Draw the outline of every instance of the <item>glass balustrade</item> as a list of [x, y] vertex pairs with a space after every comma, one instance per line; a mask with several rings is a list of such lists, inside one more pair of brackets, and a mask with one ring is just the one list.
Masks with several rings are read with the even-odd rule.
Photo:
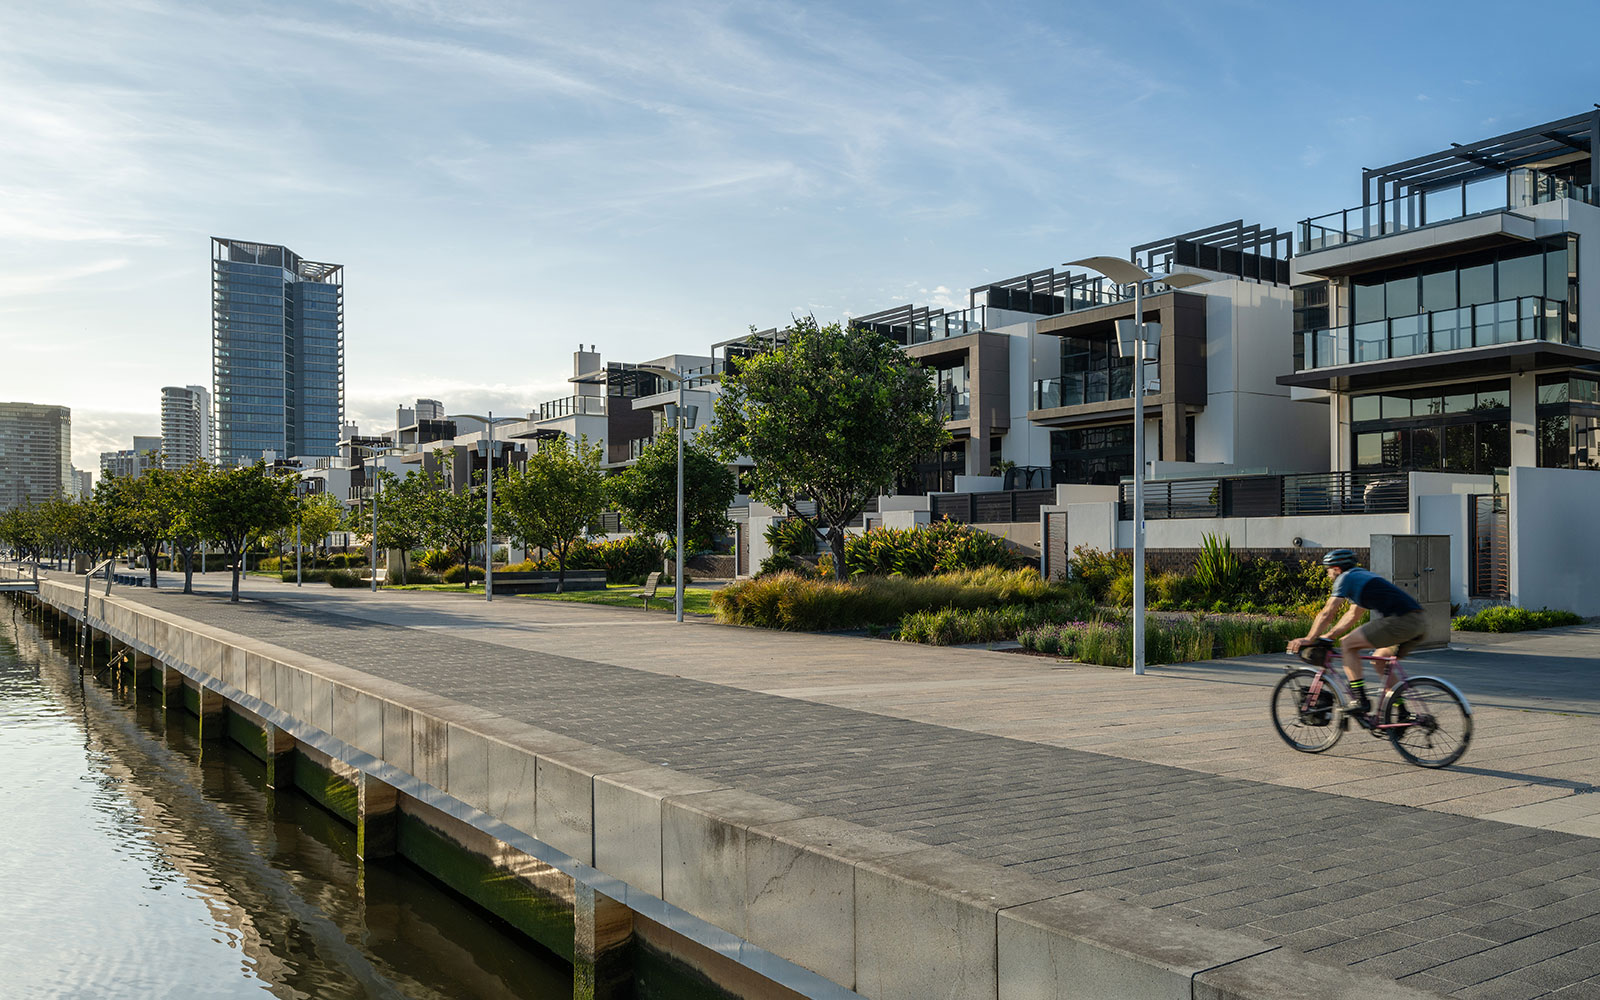
[[605, 396], [589, 396], [577, 395], [541, 403], [533, 415], [535, 420], [546, 420], [575, 415], [604, 415], [606, 411], [605, 406]]
[[1534, 340], [1565, 343], [1568, 320], [1565, 302], [1536, 296], [1524, 297], [1357, 324], [1347, 328], [1306, 331], [1302, 334], [1306, 369], [1318, 368]]

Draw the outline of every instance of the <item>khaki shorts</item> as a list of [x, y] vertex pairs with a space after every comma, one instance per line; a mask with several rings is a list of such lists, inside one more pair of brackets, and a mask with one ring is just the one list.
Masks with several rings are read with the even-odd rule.
[[1418, 610], [1391, 617], [1379, 617], [1375, 612], [1372, 619], [1362, 629], [1363, 634], [1374, 648], [1396, 647], [1400, 656], [1408, 655], [1423, 639], [1427, 630], [1426, 616], [1423, 611]]

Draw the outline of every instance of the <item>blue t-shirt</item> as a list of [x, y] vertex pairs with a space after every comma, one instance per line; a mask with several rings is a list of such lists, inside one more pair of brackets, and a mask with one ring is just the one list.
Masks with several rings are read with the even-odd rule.
[[1341, 573], [1334, 581], [1332, 592], [1333, 596], [1347, 599], [1356, 605], [1386, 617], [1390, 617], [1421, 610], [1420, 604], [1411, 596], [1387, 580], [1365, 569], [1353, 568]]

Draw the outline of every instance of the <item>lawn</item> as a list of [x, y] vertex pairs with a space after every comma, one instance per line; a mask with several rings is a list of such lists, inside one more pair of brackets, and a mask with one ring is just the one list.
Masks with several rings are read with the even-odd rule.
[[[551, 600], [624, 607], [643, 608], [642, 587], [627, 585], [608, 585], [605, 590], [585, 590], [573, 591], [562, 594], [530, 594], [517, 596], [540, 600]], [[686, 586], [685, 591], [685, 614], [712, 615], [711, 596], [715, 591], [711, 589]], [[663, 580], [656, 597], [651, 600], [649, 609], [671, 612], [674, 606], [674, 592], [668, 581]]]

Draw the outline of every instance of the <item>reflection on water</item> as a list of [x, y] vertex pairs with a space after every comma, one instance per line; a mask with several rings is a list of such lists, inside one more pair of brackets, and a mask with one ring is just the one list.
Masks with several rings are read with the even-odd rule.
[[0, 602], [0, 862], [0, 991], [8, 998], [300, 997], [533, 998], [571, 997], [570, 968], [475, 912], [400, 861], [357, 867], [353, 832], [299, 795], [266, 793], [261, 765], [233, 744], [197, 743], [191, 718], [176, 712], [170, 726], [147, 692], [115, 691], [75, 671], [67, 646], [57, 646], [11, 601]]

